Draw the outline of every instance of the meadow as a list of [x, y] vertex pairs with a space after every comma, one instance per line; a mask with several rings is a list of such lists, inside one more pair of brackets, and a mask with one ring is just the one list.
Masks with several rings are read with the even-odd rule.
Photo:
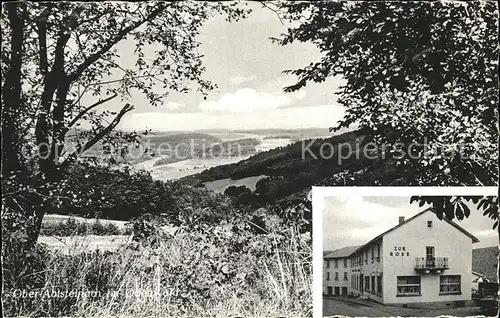
[[[232, 222], [222, 222], [214, 227], [201, 223], [194, 226], [184, 226], [170, 232], [157, 228], [140, 239], [134, 236], [124, 236], [125, 240], [118, 240], [112, 235], [101, 235], [98, 240], [105, 243], [100, 246], [87, 244], [97, 239], [95, 235], [82, 236], [72, 235], [63, 240], [67, 245], [62, 249], [41, 236], [36, 249], [19, 268], [4, 267], [5, 284], [10, 287], [4, 295], [4, 313], [8, 316], [225, 316], [307, 316], [311, 314], [310, 233], [301, 234], [296, 231], [294, 226], [284, 227], [282, 223], [273, 231], [257, 234], [246, 225], [234, 226]], [[6, 262], [15, 261], [15, 255], [7, 254]], [[276, 217], [271, 220], [275, 226], [281, 221]], [[22, 291], [36, 293], [31, 297], [24, 295]]]

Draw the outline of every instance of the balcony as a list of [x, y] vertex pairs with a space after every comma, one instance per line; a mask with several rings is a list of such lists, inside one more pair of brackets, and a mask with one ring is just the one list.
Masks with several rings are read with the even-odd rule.
[[424, 257], [419, 257], [415, 258], [415, 269], [417, 272], [430, 273], [440, 273], [445, 270], [450, 268], [449, 267], [448, 258], [446, 257], [437, 257], [432, 259], [428, 259]]

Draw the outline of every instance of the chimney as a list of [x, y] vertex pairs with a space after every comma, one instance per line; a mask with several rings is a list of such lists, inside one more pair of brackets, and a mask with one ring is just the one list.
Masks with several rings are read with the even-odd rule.
[[400, 216], [399, 219], [399, 223], [400, 225], [404, 223], [405, 221], [405, 217], [404, 216]]

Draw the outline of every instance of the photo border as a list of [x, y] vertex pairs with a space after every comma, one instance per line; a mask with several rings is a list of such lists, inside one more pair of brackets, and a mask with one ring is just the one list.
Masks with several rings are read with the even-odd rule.
[[312, 290], [313, 312], [313, 317], [323, 317], [323, 242], [323, 221], [324, 197], [341, 196], [413, 196], [417, 195], [426, 196], [454, 196], [458, 195], [469, 196], [498, 196], [498, 187], [493, 186], [489, 187], [476, 186], [472, 187], [419, 187], [421, 186], [405, 187], [371, 186], [363, 187], [322, 187], [312, 186], [312, 193], [313, 229], [313, 282]]

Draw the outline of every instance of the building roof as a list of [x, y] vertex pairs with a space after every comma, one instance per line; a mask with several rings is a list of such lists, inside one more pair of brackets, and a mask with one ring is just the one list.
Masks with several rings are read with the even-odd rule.
[[[324, 254], [324, 258], [345, 257], [349, 256], [355, 252], [377, 241], [387, 234], [393, 231], [421, 215], [429, 211], [435, 212], [434, 208], [428, 208], [409, 218], [403, 222], [395, 226], [379, 235], [365, 244], [361, 245], [356, 248], [351, 250], [352, 246], [337, 250], [326, 256]], [[445, 221], [466, 235], [472, 239], [473, 243], [480, 242], [477, 238], [467, 231], [455, 223], [451, 221], [446, 218], [443, 218], [443, 221]], [[332, 255], [336, 255], [332, 253], [342, 251], [342, 256], [330, 256]], [[344, 249], [347, 249], [346, 252], [349, 251], [351, 254], [345, 255]]]
[[[432, 208], [428, 208], [424, 210], [415, 215], [385, 232], [384, 232], [360, 247], [359, 249], [363, 248], [363, 247], [367, 246], [383, 237], [385, 235], [393, 231], [421, 215], [429, 211], [435, 212], [436, 211]], [[445, 221], [459, 230], [463, 233], [468, 236], [472, 239], [473, 243], [476, 243], [480, 241], [474, 236], [464, 229], [455, 223], [451, 221], [446, 218], [443, 218], [443, 221]]]
[[472, 271], [482, 275], [488, 280], [496, 282], [498, 278], [498, 260], [499, 246], [493, 246], [492, 247], [480, 248], [472, 250]]
[[323, 256], [329, 255], [328, 254], [333, 252], [333, 250], [328, 250], [330, 251], [323, 251]]
[[480, 277], [486, 278], [486, 276], [480, 273], [473, 271], [472, 270], [472, 274]]
[[324, 252], [323, 256], [325, 259], [330, 258], [341, 258], [350, 256], [353, 252], [359, 248], [359, 246], [348, 246], [331, 252], [325, 255], [325, 253]]

